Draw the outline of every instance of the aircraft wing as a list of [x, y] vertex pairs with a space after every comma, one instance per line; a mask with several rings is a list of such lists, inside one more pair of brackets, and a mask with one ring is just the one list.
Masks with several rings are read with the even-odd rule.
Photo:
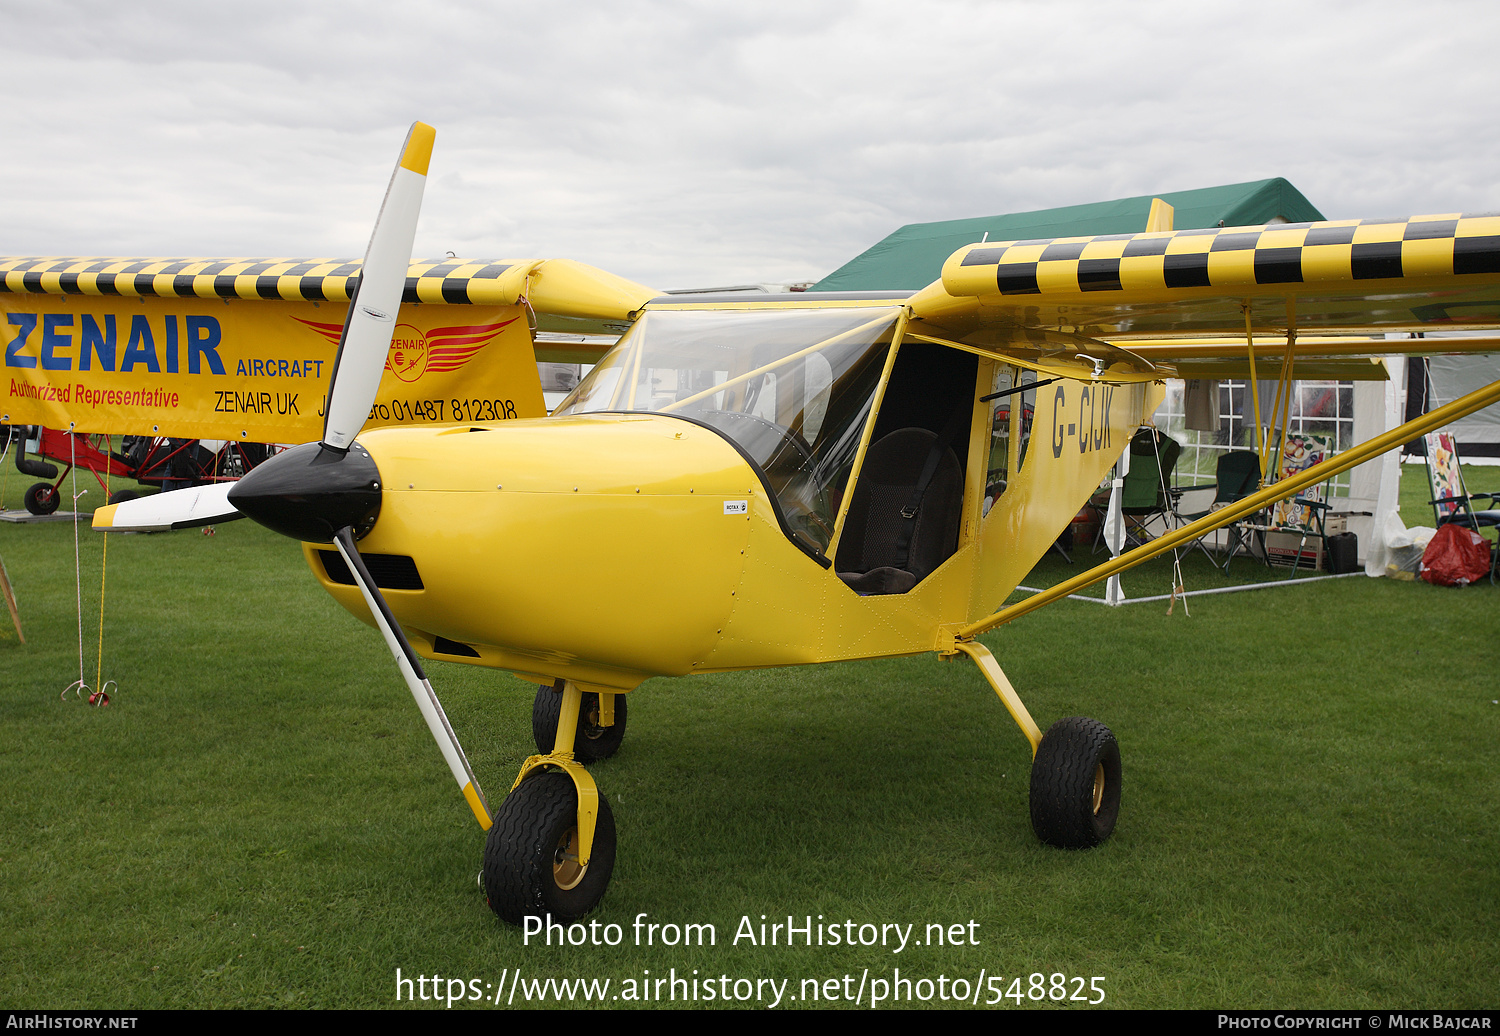
[[[80, 257], [0, 258], [0, 361], [12, 383], [0, 422], [39, 424], [85, 431], [275, 442], [304, 442], [322, 435], [324, 394], [363, 263], [327, 258], [248, 259]], [[546, 411], [535, 358], [537, 333], [586, 343], [572, 350], [602, 352], [597, 342], [616, 339], [657, 291], [569, 259], [404, 261], [394, 271], [401, 300], [393, 344], [372, 412], [376, 424], [467, 421], [544, 415]]]
[[[273, 300], [292, 302], [347, 302], [361, 272], [358, 260], [310, 258], [250, 259], [79, 257], [0, 258], [0, 293], [218, 299]], [[529, 305], [539, 330], [581, 333], [621, 333], [644, 304], [661, 293], [591, 266], [566, 259], [530, 259], [483, 261], [456, 259], [413, 261], [408, 270], [402, 302], [444, 305]]]
[[[941, 278], [909, 299], [915, 327], [952, 340], [1002, 351], [1040, 331], [1111, 342], [1158, 366], [1185, 365], [1177, 376], [1221, 376], [1210, 361], [1247, 359], [1245, 334], [1277, 336], [1265, 351], [1279, 360], [1293, 330], [1297, 357], [1341, 357], [1336, 369], [1352, 357], [1398, 352], [1458, 351], [1450, 345], [1367, 339], [1354, 348], [1310, 340], [1310, 336], [1423, 333], [1500, 327], [1500, 216], [1449, 214], [1396, 219], [1354, 220], [972, 244], [958, 250], [944, 263]], [[1220, 342], [1222, 355], [1214, 358], [1200, 348], [1219, 336], [1237, 339], [1238, 357], [1233, 342]], [[1497, 343], [1468, 343], [1458, 347], [1494, 351]]]
[[[973, 244], [948, 257], [940, 279], [907, 300], [912, 315], [907, 331], [1042, 369], [1059, 363], [1104, 382], [1127, 383], [1155, 372], [1157, 377], [1244, 377], [1283, 378], [1384, 377], [1374, 359], [1379, 355], [1500, 351], [1500, 336], [1478, 334], [1500, 328], [1500, 216], [1443, 214], [1402, 219], [1355, 220]], [[960, 642], [1161, 553], [1500, 399], [1499, 381], [1446, 405], [1030, 598], [959, 629]]]

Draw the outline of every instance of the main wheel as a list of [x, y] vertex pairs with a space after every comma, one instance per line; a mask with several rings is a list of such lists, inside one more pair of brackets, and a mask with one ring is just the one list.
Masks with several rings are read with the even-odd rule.
[[139, 498], [139, 492], [131, 489], [122, 489], [111, 494], [108, 501], [111, 504], [118, 504]]
[[[582, 695], [579, 720], [574, 741], [574, 759], [585, 765], [614, 755], [623, 740], [626, 724], [626, 695], [615, 695], [613, 724], [607, 727], [600, 726], [600, 704], [598, 693], [587, 692]], [[534, 739], [540, 754], [550, 754], [554, 749], [563, 696], [560, 686], [539, 687], [534, 703], [532, 720]]]
[[1107, 840], [1116, 825], [1121, 799], [1121, 761], [1118, 742], [1106, 726], [1087, 717], [1071, 717], [1057, 721], [1044, 735], [1032, 766], [1030, 789], [1030, 811], [1034, 831], [1043, 842], [1065, 849], [1091, 848]]
[[27, 511], [34, 515], [43, 516], [57, 512], [60, 500], [60, 494], [51, 483], [39, 482], [31, 486], [24, 494], [24, 505]]
[[549, 771], [532, 774], [507, 796], [496, 812], [487, 839], [482, 873], [489, 906], [504, 922], [520, 925], [524, 917], [550, 915], [553, 921], [567, 926], [595, 908], [607, 889], [616, 856], [616, 830], [606, 797], [600, 795], [590, 862], [585, 867], [578, 863], [577, 792], [571, 778], [564, 772]]

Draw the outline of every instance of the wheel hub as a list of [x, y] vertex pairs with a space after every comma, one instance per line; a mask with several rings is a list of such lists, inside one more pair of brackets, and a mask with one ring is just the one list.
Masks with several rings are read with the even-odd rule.
[[579, 862], [579, 836], [576, 826], [569, 829], [559, 841], [554, 853], [553, 866], [554, 882], [559, 889], [565, 891], [575, 888], [583, 880], [588, 868]]
[[1105, 787], [1105, 773], [1103, 765], [1099, 762], [1096, 766], [1093, 784], [1092, 797], [1092, 811], [1095, 815], [1099, 814], [1103, 799]]

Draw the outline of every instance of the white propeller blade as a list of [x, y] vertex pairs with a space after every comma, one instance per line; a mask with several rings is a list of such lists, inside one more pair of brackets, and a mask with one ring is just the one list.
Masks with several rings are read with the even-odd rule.
[[176, 528], [186, 528], [230, 521], [244, 516], [226, 499], [233, 482], [220, 482], [205, 486], [189, 488], [153, 495], [99, 508], [94, 513], [92, 528], [102, 531], [164, 531]]
[[356, 549], [352, 530], [346, 528], [336, 534], [334, 542], [359, 587], [367, 605], [383, 636], [396, 664], [466, 800], [482, 828], [488, 830], [491, 825], [491, 813], [466, 756], [416, 653], [412, 648]]
[[380, 383], [406, 281], [435, 132], [432, 127], [417, 121], [411, 128], [391, 180], [366, 253], [356, 294], [352, 299], [331, 378], [323, 438], [325, 446], [346, 450], [366, 422]]

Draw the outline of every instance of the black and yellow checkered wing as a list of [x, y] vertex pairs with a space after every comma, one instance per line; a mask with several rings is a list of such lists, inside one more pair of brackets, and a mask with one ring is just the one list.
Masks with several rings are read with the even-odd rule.
[[1246, 306], [1256, 329], [1293, 326], [1303, 331], [1378, 331], [1500, 326], [1500, 216], [1445, 214], [1400, 219], [1354, 220], [974, 244], [956, 251], [944, 264], [941, 280], [913, 298], [914, 315], [936, 321], [994, 327], [1043, 327], [1108, 338], [1244, 332]]

